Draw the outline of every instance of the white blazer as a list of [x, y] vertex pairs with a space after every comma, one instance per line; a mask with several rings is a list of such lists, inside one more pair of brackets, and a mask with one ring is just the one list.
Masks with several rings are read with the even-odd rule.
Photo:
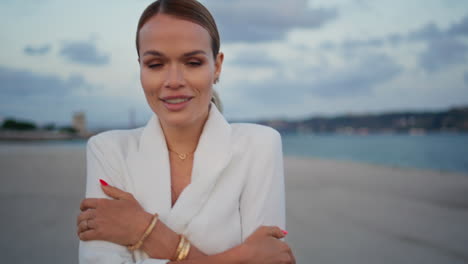
[[[153, 116], [144, 128], [129, 130], [122, 130], [105, 132], [91, 138], [87, 146], [87, 178], [86, 197], [109, 198], [102, 192], [99, 182], [100, 177], [114, 186], [133, 194], [146, 211], [159, 214], [161, 220], [173, 230], [186, 236], [190, 242], [202, 251], [210, 255], [225, 251], [241, 243], [260, 225], [275, 225], [285, 229], [285, 212], [284, 179], [281, 140], [279, 133], [268, 127], [251, 124], [228, 124], [213, 104], [194, 155], [191, 183], [185, 188], [172, 208], [171, 203], [170, 170], [168, 153], [164, 136], [157, 116]], [[156, 264], [167, 263], [168, 260], [151, 259], [142, 251], [131, 252], [123, 246], [104, 241], [80, 241], [79, 258], [81, 263], [133, 263]]]

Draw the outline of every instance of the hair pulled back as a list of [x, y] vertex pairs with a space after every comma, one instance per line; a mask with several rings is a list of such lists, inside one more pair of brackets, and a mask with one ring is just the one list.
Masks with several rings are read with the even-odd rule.
[[136, 35], [136, 48], [139, 57], [139, 32], [144, 25], [149, 19], [158, 14], [165, 14], [190, 21], [201, 26], [207, 30], [211, 38], [211, 43], [214, 59], [218, 55], [220, 48], [220, 39], [218, 30], [214, 18], [204, 5], [195, 0], [157, 0], [148, 6], [143, 12], [139, 20]]
[[[164, 14], [169, 15], [195, 23], [201, 26], [207, 30], [211, 38], [211, 46], [213, 54], [213, 58], [216, 59], [220, 49], [220, 38], [216, 23], [213, 17], [206, 7], [204, 6], [196, 0], [157, 0], [148, 6], [143, 12], [139, 20], [136, 35], [136, 47], [138, 56], [139, 58], [139, 33], [141, 29], [149, 19], [158, 14]], [[223, 110], [222, 104], [218, 94], [214, 89], [213, 91], [213, 96], [211, 100], [222, 113]], [[219, 80], [215, 80], [216, 83]]]

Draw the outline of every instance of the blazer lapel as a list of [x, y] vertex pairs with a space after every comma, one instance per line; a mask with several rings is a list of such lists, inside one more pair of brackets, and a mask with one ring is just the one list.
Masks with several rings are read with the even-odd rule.
[[210, 196], [211, 192], [223, 170], [228, 164], [231, 158], [231, 127], [218, 110], [214, 104], [212, 104], [208, 119], [206, 122], [197, 147], [194, 157], [191, 182], [180, 195], [169, 215], [167, 224], [176, 232], [183, 233], [193, 217], [195, 217]]
[[159, 123], [158, 117], [154, 114], [143, 130], [141, 134], [138, 148], [129, 154], [127, 160], [129, 171], [133, 180], [133, 184], [135, 191], [135, 197], [145, 209], [151, 213], [157, 212], [162, 220], [167, 220], [171, 207], [171, 189], [169, 159], [164, 135]]
[[210, 196], [211, 192], [223, 170], [228, 164], [231, 158], [231, 127], [213, 103], [194, 155], [191, 183], [183, 190], [173, 208], [171, 208], [171, 190], [170, 167], [166, 141], [157, 116], [155, 114], [143, 129], [140, 139], [138, 148], [128, 154], [127, 160], [129, 172], [133, 180], [134, 194], [144, 209], [151, 213], [158, 213], [161, 220], [165, 222], [171, 229], [179, 233], [184, 233], [192, 218], [196, 216]]

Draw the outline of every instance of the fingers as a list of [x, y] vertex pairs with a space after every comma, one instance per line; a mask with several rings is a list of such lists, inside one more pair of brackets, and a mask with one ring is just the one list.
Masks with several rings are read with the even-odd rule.
[[268, 228], [268, 232], [267, 230], [269, 236], [272, 236], [276, 238], [280, 239], [285, 237], [285, 232], [284, 234], [283, 230], [276, 226], [271, 226], [269, 227]]
[[129, 200], [133, 199], [133, 195], [127, 192], [123, 191], [118, 188], [108, 185], [103, 185], [102, 183], [101, 187], [104, 193], [110, 197], [114, 199], [121, 200]]
[[296, 260], [294, 255], [290, 249], [290, 255], [292, 260], [292, 264], [296, 264]]
[[97, 207], [100, 202], [100, 200], [104, 200], [103, 199], [95, 198], [87, 198], [82, 201], [80, 205], [80, 210], [83, 211], [87, 210], [88, 209], [93, 209], [97, 208]]
[[85, 220], [81, 221], [78, 225], [78, 235], [83, 232], [89, 229], [92, 229], [89, 226], [89, 222], [88, 220]]
[[281, 242], [280, 250], [285, 258], [285, 260], [284, 258], [285, 263], [290, 263], [295, 264], [296, 262], [295, 258], [292, 251], [290, 247], [287, 243], [282, 241], [278, 241], [280, 244]]
[[283, 242], [285, 246], [285, 251], [288, 255], [290, 259], [290, 263], [295, 264], [296, 262], [296, 260], [291, 248], [290, 247], [286, 242]]
[[83, 232], [80, 232], [78, 236], [79, 236], [80, 240], [84, 241], [95, 240], [98, 238], [98, 232], [96, 230], [92, 229], [89, 229]]
[[[262, 241], [267, 244], [267, 240], [261, 240], [267, 238], [272, 242], [268, 242], [273, 244], [277, 251], [279, 255], [282, 262], [280, 263], [291, 263], [296, 264], [295, 256], [293, 254], [291, 249], [287, 243], [278, 239], [284, 238], [286, 236], [287, 232], [276, 226], [261, 226], [254, 232], [253, 236], [254, 236], [253, 240]], [[271, 238], [276, 238], [272, 240]]]
[[270, 236], [279, 239], [284, 238], [287, 233], [288, 232], [284, 231], [278, 227], [276, 226], [261, 226], [250, 236]]
[[87, 209], [78, 215], [77, 220], [77, 232], [78, 236], [83, 232], [87, 231], [87, 230], [95, 228], [95, 209]]
[[77, 218], [77, 225], [84, 220], [92, 219], [95, 218], [95, 209], [87, 209], [79, 214]]

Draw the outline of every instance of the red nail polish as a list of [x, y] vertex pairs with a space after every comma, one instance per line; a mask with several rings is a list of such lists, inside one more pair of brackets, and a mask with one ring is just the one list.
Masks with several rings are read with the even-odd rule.
[[106, 186], [110, 185], [105, 181], [101, 179], [99, 179], [99, 180], [101, 184], [101, 185]]
[[288, 231], [284, 230], [282, 230], [283, 234], [286, 235], [288, 234]]

